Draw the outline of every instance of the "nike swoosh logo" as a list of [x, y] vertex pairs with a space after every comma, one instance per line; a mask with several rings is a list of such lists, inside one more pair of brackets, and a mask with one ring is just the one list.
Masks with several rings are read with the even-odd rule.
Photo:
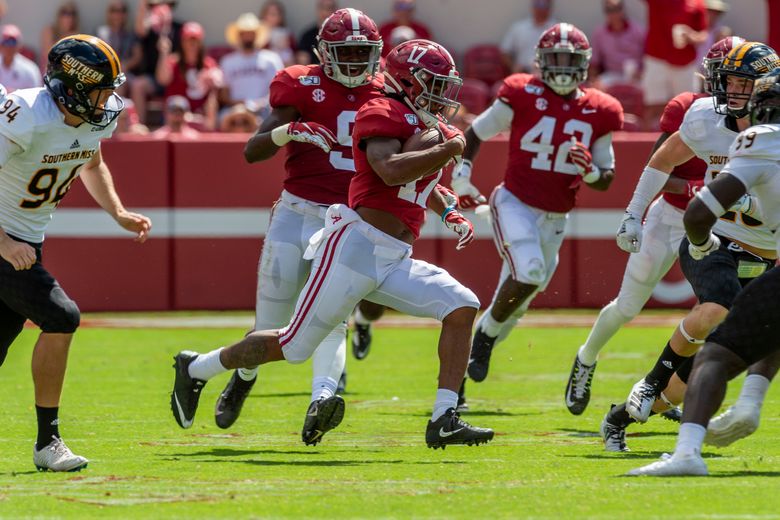
[[570, 400], [570, 388], [567, 388], [567, 390], [565, 396], [565, 402], [568, 408], [576, 404], [574, 401]]
[[192, 420], [186, 420], [184, 412], [180, 404], [177, 396], [174, 391], [174, 399], [178, 410], [178, 414], [183, 427], [184, 428], [190, 428], [193, 422]]
[[590, 114], [595, 113], [598, 111], [595, 109], [589, 109], [585, 108], [582, 110], [582, 114]]
[[444, 437], [445, 438], [453, 435], [463, 430], [464, 429], [463, 427], [449, 432], [445, 432], [443, 428], [444, 427], [441, 427], [439, 433], [440, 437]]

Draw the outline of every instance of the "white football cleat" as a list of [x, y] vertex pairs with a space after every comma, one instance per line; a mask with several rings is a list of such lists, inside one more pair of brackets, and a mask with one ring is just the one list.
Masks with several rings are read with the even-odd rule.
[[62, 439], [52, 436], [53, 441], [39, 451], [34, 445], [33, 452], [33, 457], [35, 465], [39, 471], [49, 471], [66, 472], [79, 471], [87, 467], [88, 459], [75, 454], [67, 447]]
[[704, 441], [707, 444], [722, 447], [728, 446], [734, 442], [750, 435], [757, 430], [759, 425], [761, 408], [756, 405], [751, 403], [741, 404], [738, 402], [716, 417], [712, 419], [709, 423]]
[[641, 423], [646, 423], [651, 413], [653, 404], [660, 394], [660, 391], [657, 386], [647, 381], [643, 378], [634, 385], [626, 401], [626, 411], [632, 418]]
[[700, 455], [680, 455], [674, 454], [670, 456], [662, 456], [660, 460], [647, 465], [634, 469], [625, 474], [628, 476], [707, 476], [708, 472], [707, 467]]

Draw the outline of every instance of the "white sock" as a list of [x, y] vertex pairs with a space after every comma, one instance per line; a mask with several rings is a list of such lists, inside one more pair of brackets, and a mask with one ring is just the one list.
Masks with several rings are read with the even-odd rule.
[[189, 365], [188, 370], [189, 375], [194, 378], [206, 381], [228, 370], [221, 364], [220, 358], [220, 354], [223, 348], [219, 348], [205, 354], [201, 354]]
[[457, 407], [458, 395], [455, 391], [441, 388], [437, 390], [431, 421], [435, 421], [443, 415], [448, 409]]
[[704, 426], [694, 423], [689, 422], [687, 423], [681, 423], [676, 447], [674, 455], [679, 455], [688, 456], [693, 455], [700, 456], [702, 444], [707, 430]]
[[491, 337], [498, 337], [502, 330], [503, 322], [499, 322], [495, 320], [492, 316], [490, 309], [485, 311], [485, 312], [480, 321], [480, 327], [483, 333]]
[[335, 394], [338, 382], [345, 368], [346, 350], [346, 324], [341, 324], [331, 331], [315, 350], [312, 356], [312, 402], [322, 397], [326, 398]]
[[770, 382], [766, 377], [759, 374], [748, 374], [745, 379], [739, 396], [737, 401], [737, 405], [742, 404], [752, 404], [761, 407], [770, 384]]
[[240, 368], [237, 370], [239, 378], [245, 381], [250, 381], [254, 380], [257, 376], [258, 372], [258, 367], [253, 368]]
[[612, 301], [601, 310], [597, 319], [593, 326], [585, 343], [578, 351], [578, 359], [584, 364], [590, 366], [596, 362], [600, 351], [622, 326], [631, 320], [618, 311], [617, 301]]
[[359, 305], [355, 310], [353, 316], [355, 323], [360, 324], [358, 325], [366, 326], [371, 324], [371, 320], [367, 319], [362, 313], [360, 310]]

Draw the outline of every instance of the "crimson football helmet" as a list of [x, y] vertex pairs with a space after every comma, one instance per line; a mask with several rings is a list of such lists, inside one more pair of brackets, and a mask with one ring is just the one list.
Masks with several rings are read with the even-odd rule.
[[[719, 92], [716, 83], [716, 71], [721, 65], [727, 54], [735, 47], [745, 42], [743, 38], [736, 36], [732, 36], [720, 40], [713, 44], [706, 55], [702, 60], [702, 67], [704, 71], [704, 89], [705, 93], [715, 96], [716, 98], [721, 97], [723, 93]], [[724, 104], [726, 99], [716, 99], [716, 104]]]
[[414, 39], [402, 43], [391, 50], [387, 57], [384, 71], [386, 92], [401, 96], [428, 127], [436, 126], [439, 120], [447, 121], [456, 114], [460, 106], [457, 100], [462, 82], [452, 57], [446, 48], [432, 41], [421, 39]]
[[541, 72], [541, 78], [543, 82], [559, 95], [566, 95], [574, 91], [580, 84], [586, 80], [592, 51], [587, 36], [579, 29], [570, 23], [558, 23], [545, 31], [540, 38], [536, 48], [536, 63]]
[[317, 37], [317, 48], [315, 52], [319, 58], [326, 76], [349, 88], [355, 88], [369, 83], [377, 72], [380, 61], [382, 45], [382, 39], [374, 21], [362, 12], [352, 8], [344, 8], [336, 11], [323, 22]]

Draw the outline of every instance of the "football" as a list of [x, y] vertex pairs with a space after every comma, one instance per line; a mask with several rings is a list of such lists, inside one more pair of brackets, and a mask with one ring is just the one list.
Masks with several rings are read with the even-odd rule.
[[435, 145], [443, 142], [443, 138], [438, 128], [430, 128], [421, 131], [413, 135], [404, 142], [402, 148], [402, 152], [406, 152], [424, 150], [430, 148]]

